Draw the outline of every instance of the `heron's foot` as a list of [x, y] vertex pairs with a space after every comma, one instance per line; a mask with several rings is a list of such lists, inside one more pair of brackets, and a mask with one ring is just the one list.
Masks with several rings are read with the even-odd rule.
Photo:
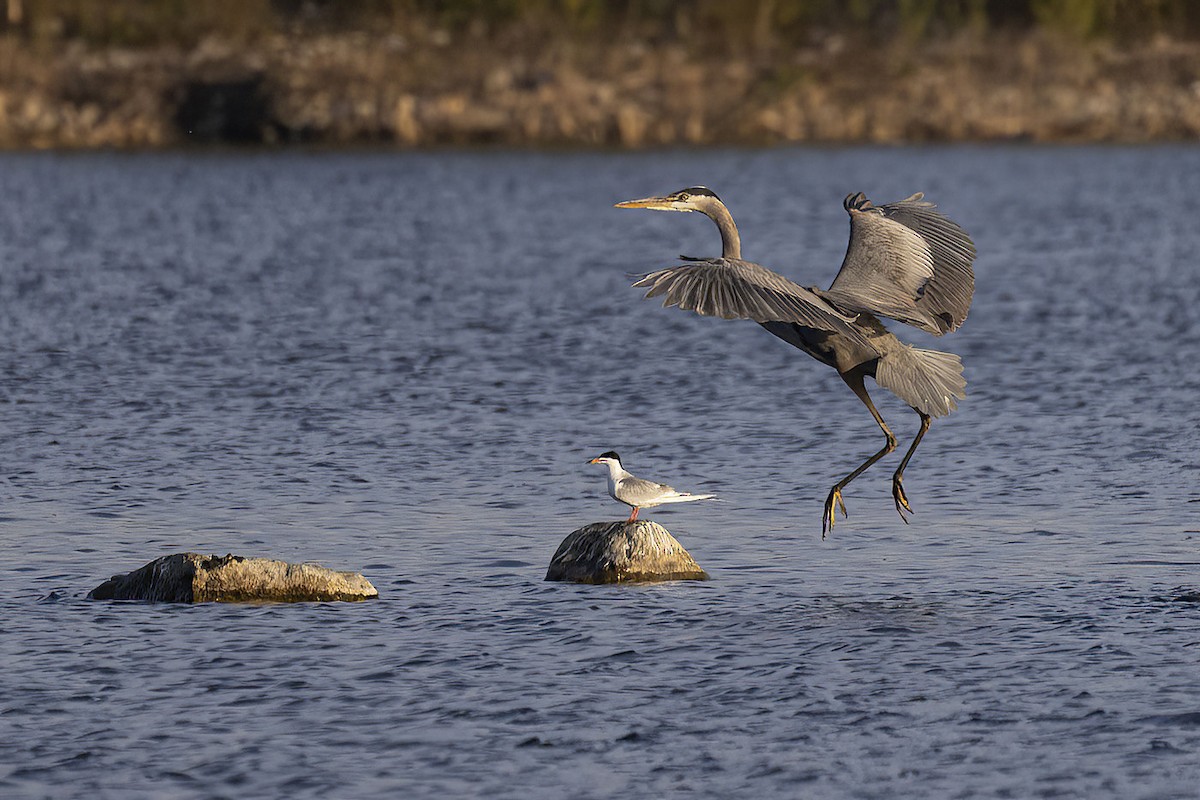
[[910, 524], [905, 512], [911, 514], [913, 512], [905, 493], [902, 484], [902, 475], [896, 473], [893, 477], [893, 484], [892, 491], [896, 509], [905, 524]]
[[844, 519], [848, 516], [846, 511], [841, 492], [841, 486], [834, 486], [831, 490], [827, 498], [824, 509], [822, 524], [822, 538], [824, 539], [828, 532], [832, 531], [836, 520], [836, 509], [840, 508]]

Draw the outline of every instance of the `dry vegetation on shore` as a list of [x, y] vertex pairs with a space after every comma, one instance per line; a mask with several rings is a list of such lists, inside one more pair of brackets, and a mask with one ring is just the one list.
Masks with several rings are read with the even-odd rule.
[[1030, 139], [1037, 141], [1151, 141], [1196, 139], [1200, 132], [1200, 10], [1184, 0], [896, 0], [771, 0], [668, 2], [664, 0], [508, 0], [305, 2], [298, 0], [213, 0], [203, 3], [66, 0], [8, 0], [8, 23], [0, 32], [0, 148], [163, 147], [212, 142], [402, 145], [619, 146]]

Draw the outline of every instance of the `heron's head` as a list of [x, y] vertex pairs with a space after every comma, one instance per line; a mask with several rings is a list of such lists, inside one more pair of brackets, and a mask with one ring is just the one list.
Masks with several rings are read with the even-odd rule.
[[592, 459], [587, 463], [592, 464], [603, 464], [607, 465], [614, 464], [620, 467], [621, 463], [619, 455], [614, 451], [608, 451]]
[[702, 186], [697, 186], [679, 190], [668, 195], [659, 197], [651, 197], [626, 201], [615, 204], [615, 208], [641, 208], [653, 210], [666, 210], [684, 212], [699, 211], [703, 213], [715, 204], [721, 205], [719, 197], [711, 190]]

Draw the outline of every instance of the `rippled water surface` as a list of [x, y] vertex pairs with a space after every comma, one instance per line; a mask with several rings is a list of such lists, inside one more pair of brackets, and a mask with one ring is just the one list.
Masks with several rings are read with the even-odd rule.
[[[1200, 234], [1193, 204], [1200, 149], [951, 149], [563, 154], [0, 156], [0, 195], [0, 795], [6, 798], [335, 797], [1048, 797], [1193, 798], [1200, 780], [1200, 603], [1187, 601], [1200, 585]], [[915, 516], [905, 527], [890, 504], [891, 456], [845, 491], [849, 516], [822, 542], [820, 508], [829, 486], [882, 444], [871, 417], [832, 372], [748, 323], [705, 319], [640, 300], [625, 276], [719, 249], [715, 228], [701, 216], [613, 210], [613, 202], [699, 183], [716, 187], [740, 221], [745, 255], [809, 284], [830, 282], [846, 245], [845, 193], [861, 190], [880, 202], [923, 190], [972, 233], [979, 247], [975, 307], [962, 331], [939, 341], [892, 326], [908, 340], [961, 353], [971, 385], [959, 412], [935, 423], [906, 474]], [[542, 575], [560, 539], [581, 524], [622, 516], [588, 457], [616, 448], [633, 471], [724, 500], [654, 512], [712, 575], [711, 582], [609, 587], [545, 584]], [[269, 556], [364, 571], [382, 596], [365, 604], [163, 606], [86, 602], [85, 593], [110, 575], [180, 550]], [[874, 393], [904, 445], [918, 421], [897, 399]]]

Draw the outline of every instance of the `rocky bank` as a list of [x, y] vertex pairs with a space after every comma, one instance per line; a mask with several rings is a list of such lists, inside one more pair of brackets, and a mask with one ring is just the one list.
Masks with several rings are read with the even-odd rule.
[[1059, 40], [1043, 34], [959, 38], [935, 44], [862, 47], [834, 34], [810, 46], [715, 54], [679, 41], [660, 43], [507, 40], [431, 31], [424, 35], [353, 33], [265, 37], [248, 43], [210, 37], [190, 47], [96, 48], [74, 41], [32, 43], [12, 36], [0, 37], [0, 148], [152, 148], [219, 143], [262, 145], [293, 143], [414, 147], [465, 145], [609, 147], [1012, 140], [1134, 142], [1190, 140], [1200, 137], [1200, 43], [1159, 38], [1133, 47]]

